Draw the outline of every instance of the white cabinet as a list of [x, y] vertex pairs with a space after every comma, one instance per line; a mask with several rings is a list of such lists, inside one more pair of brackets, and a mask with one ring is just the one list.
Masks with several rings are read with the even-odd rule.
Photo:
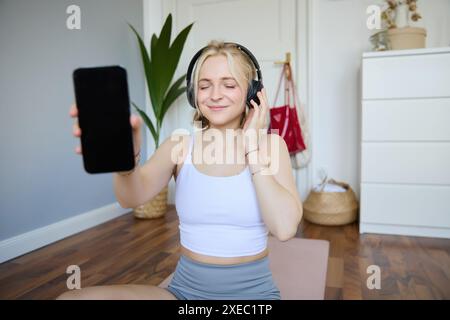
[[360, 233], [378, 233], [450, 238], [450, 47], [441, 48], [363, 53], [362, 62], [361, 160]]

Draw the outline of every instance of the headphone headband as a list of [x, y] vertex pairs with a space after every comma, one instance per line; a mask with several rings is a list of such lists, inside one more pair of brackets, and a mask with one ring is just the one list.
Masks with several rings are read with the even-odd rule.
[[[193, 57], [188, 67], [186, 78], [188, 96], [188, 100], [195, 109], [195, 103], [193, 106], [191, 99], [193, 99], [189, 95], [192, 90], [193, 92], [193, 88], [191, 88], [191, 82], [192, 72], [195, 65], [199, 57], [203, 52], [203, 51], [210, 46], [205, 46], [196, 53]], [[254, 55], [245, 47], [239, 44], [232, 42], [224, 42], [224, 44], [230, 44], [235, 45], [238, 49], [242, 51], [249, 57], [253, 64], [256, 70], [257, 76], [258, 78], [256, 82], [260, 84], [262, 89], [262, 76], [261, 72], [260, 67]], [[252, 84], [256, 81], [253, 79]]]

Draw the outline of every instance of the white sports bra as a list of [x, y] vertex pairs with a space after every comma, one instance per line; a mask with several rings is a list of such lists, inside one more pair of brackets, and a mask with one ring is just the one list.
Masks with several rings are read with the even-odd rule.
[[233, 257], [254, 255], [264, 251], [267, 245], [268, 230], [262, 219], [255, 191], [248, 166], [240, 173], [236, 175], [223, 177], [206, 175], [198, 170], [192, 162], [192, 155], [194, 135], [191, 135], [188, 153], [176, 180], [175, 206], [179, 217], [180, 241], [185, 248], [197, 253], [211, 256], [226, 257]]

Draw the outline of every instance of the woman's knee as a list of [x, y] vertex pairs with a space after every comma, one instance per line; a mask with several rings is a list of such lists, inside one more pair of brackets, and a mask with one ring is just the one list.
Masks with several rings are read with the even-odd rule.
[[72, 291], [67, 291], [63, 293], [56, 298], [56, 300], [73, 300], [82, 299], [79, 290], [70, 290]]
[[55, 299], [59, 300], [90, 300], [109, 299], [107, 292], [107, 290], [101, 287], [87, 287], [85, 288], [67, 291], [62, 294]]
[[119, 299], [117, 300], [128, 299], [142, 299], [171, 300], [176, 298], [173, 294], [166, 290], [155, 286], [139, 285], [116, 285], [112, 286], [106, 286], [88, 287], [76, 290], [67, 291], [57, 297], [57, 300], [112, 300]]

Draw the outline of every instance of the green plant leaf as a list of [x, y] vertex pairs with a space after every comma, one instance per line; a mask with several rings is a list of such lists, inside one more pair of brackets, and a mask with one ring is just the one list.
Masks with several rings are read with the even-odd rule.
[[145, 74], [147, 85], [152, 107], [156, 115], [155, 109], [161, 99], [156, 96], [155, 93], [157, 91], [156, 87], [157, 83], [152, 75], [154, 70], [153, 70], [149, 55], [142, 39], [138, 33], [132, 25], [128, 23], [130, 27], [136, 35], [140, 48], [141, 56], [144, 67]]
[[170, 47], [170, 42], [172, 26], [172, 16], [170, 13], [167, 18], [161, 31], [159, 40], [156, 46], [155, 51], [156, 62], [158, 62], [158, 68], [161, 76], [159, 80], [160, 86], [160, 96], [163, 98], [173, 76], [167, 70], [167, 57], [169, 53]]
[[[148, 81], [150, 81], [152, 90], [149, 94], [153, 97], [152, 100], [152, 106], [155, 116], [158, 118], [160, 108], [162, 99], [161, 91], [160, 86], [160, 82], [157, 77], [153, 77]], [[157, 50], [157, 47], [159, 40], [155, 33], [153, 34], [151, 40], [151, 61], [152, 69], [155, 75], [157, 75], [161, 72], [159, 66], [162, 63], [158, 63], [158, 58], [156, 54]]]
[[[188, 35], [194, 23], [192, 23], [180, 32], [173, 42], [168, 54], [167, 58], [166, 69], [169, 77], [172, 79], [174, 75], [180, 59], [181, 55], [183, 49]], [[167, 86], [166, 90], [169, 87]]]
[[150, 59], [146, 48], [140, 36], [133, 26], [130, 23], [129, 25], [131, 29], [132, 29], [138, 40], [140, 48], [141, 55], [143, 62], [145, 73], [150, 73]]
[[[161, 97], [165, 97], [168, 91], [170, 83], [174, 75], [180, 59], [182, 50], [184, 46], [186, 39], [193, 25], [191, 24], [180, 32], [180, 33], [175, 39], [171, 47], [167, 47], [160, 45], [161, 39], [158, 43], [157, 50], [157, 57], [161, 57], [160, 58], [162, 62], [159, 66], [163, 66], [160, 70], [160, 89]], [[158, 115], [158, 119], [162, 119], [163, 112], [163, 108], [160, 108]], [[169, 36], [161, 32], [161, 38]], [[162, 30], [167, 33], [169, 29], [167, 28]], [[171, 16], [166, 20], [171, 21]], [[167, 44], [167, 41], [164, 42]]]
[[[159, 40], [156, 34], [152, 34], [152, 39], [150, 44], [151, 48], [150, 52], [151, 56], [151, 63], [153, 67], [155, 74], [159, 74], [159, 70], [157, 60], [156, 51], [157, 53], [158, 40]], [[156, 81], [156, 79], [150, 79], [150, 80], [152, 84], [153, 91], [152, 89], [152, 94], [154, 98], [154, 102], [152, 100], [153, 110], [157, 116], [159, 108], [160, 107], [158, 107], [162, 98], [159, 93], [160, 89], [159, 88], [159, 81]]]
[[167, 112], [173, 102], [181, 95], [186, 92], [186, 87], [182, 87], [182, 88], [177, 89], [174, 93], [172, 97], [172, 98], [171, 102], [168, 102], [167, 105], [168, 107], [165, 109], [164, 114]]
[[172, 104], [186, 89], [186, 87], [180, 88], [182, 89], [179, 88], [186, 76], [186, 74], [184, 74], [174, 83], [173, 84], [169, 90], [163, 102], [162, 107], [161, 118], [163, 119], [166, 113]]
[[154, 60], [154, 55], [156, 48], [157, 43], [158, 41], [158, 37], [155, 35], [157, 34], [153, 34], [151, 40], [151, 52], [152, 56], [151, 59]]
[[172, 27], [172, 15], [169, 14], [164, 24], [159, 37], [153, 33], [150, 43], [150, 51], [149, 54], [141, 38], [135, 29], [129, 24], [138, 39], [146, 77], [148, 91], [155, 117], [156, 127], [154, 125], [146, 114], [134, 104], [134, 106], [144, 120], [147, 126], [150, 130], [157, 146], [158, 146], [159, 134], [163, 119], [172, 104], [186, 89], [186, 87], [180, 87], [185, 75], [181, 77], [170, 86], [180, 59], [182, 51], [188, 35], [194, 23], [191, 24], [181, 31], [170, 46]]
[[161, 120], [161, 111], [163, 98], [173, 76], [170, 75], [167, 71], [167, 58], [169, 50], [170, 41], [172, 29], [172, 16], [173, 15], [169, 14], [164, 24], [160, 34], [159, 38], [152, 49], [152, 66], [155, 70], [156, 74], [158, 74], [157, 85], [157, 102], [158, 100], [157, 108], [155, 108], [155, 113], [158, 119]]
[[157, 46], [160, 48], [168, 49], [170, 45], [171, 34], [172, 30], [172, 16], [173, 15], [169, 14], [161, 31], [159, 40], [158, 41]]
[[147, 126], [150, 130], [155, 142], [157, 142], [159, 138], [158, 135], [157, 131], [156, 131], [152, 122], [145, 112], [138, 107], [133, 101], [132, 104], [146, 124]]

